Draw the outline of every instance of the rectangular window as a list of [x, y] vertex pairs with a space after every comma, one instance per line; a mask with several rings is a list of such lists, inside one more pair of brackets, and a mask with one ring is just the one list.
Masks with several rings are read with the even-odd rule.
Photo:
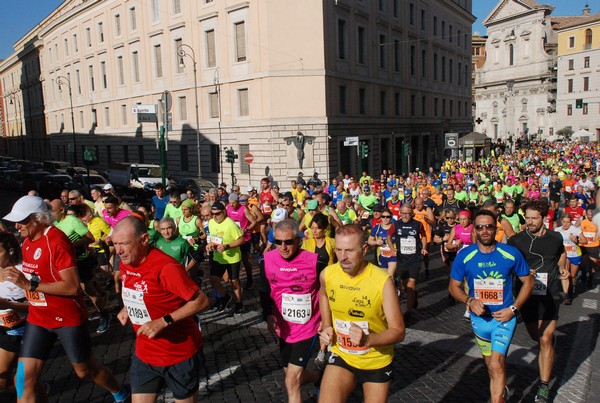
[[106, 145], [106, 151], [107, 161], [112, 161], [112, 149], [111, 145]]
[[422, 96], [421, 101], [421, 113], [422, 117], [426, 117], [426, 110], [427, 112], [426, 103], [426, 97], [424, 96]]
[[162, 62], [161, 45], [155, 45], [154, 47], [154, 51], [155, 73], [155, 77], [158, 78], [162, 78], [163, 76]]
[[210, 110], [210, 117], [213, 118], [219, 118], [219, 104], [218, 93], [216, 92], [211, 92], [210, 94], [209, 92]]
[[461, 30], [458, 30], [457, 37], [457, 44], [460, 48], [461, 44]]
[[450, 117], [453, 117], [454, 109], [454, 102], [455, 101], [451, 100], [449, 102], [449, 113]]
[[433, 34], [435, 37], [438, 33], [437, 30], [437, 25], [438, 21], [436, 16], [434, 16], [433, 19]]
[[568, 62], [568, 70], [574, 70], [574, 59], [569, 59]]
[[590, 66], [590, 57], [588, 56], [584, 58], [584, 68], [589, 68]]
[[68, 41], [65, 37], [64, 42], [64, 48], [65, 56], [68, 56], [69, 52]]
[[411, 45], [410, 50], [410, 74], [414, 76], [416, 73], [416, 47], [413, 45]]
[[75, 83], [77, 94], [80, 95], [82, 94], [81, 83], [80, 77], [80, 73], [79, 69], [76, 69], [75, 72]]
[[434, 54], [433, 61], [433, 70], [434, 80], [438, 80], [438, 56], [435, 52]]
[[427, 65], [426, 61], [427, 59], [426, 50], [422, 50], [421, 57], [421, 76], [422, 78], [426, 78], [426, 69]]
[[175, 55], [175, 59], [176, 73], [180, 74], [184, 72], [185, 62], [185, 58], [179, 56], [179, 51], [181, 47], [182, 43], [182, 38], [177, 38], [179, 39], [175, 39], [174, 43]]
[[379, 68], [384, 69], [386, 64], [385, 51], [385, 45], [386, 39], [385, 35], [381, 34], [379, 36]]
[[394, 18], [398, 18], [399, 12], [399, 1], [401, 0], [393, 0], [393, 16]]
[[436, 98], [434, 98], [434, 117], [438, 117], [439, 115], [439, 100], [436, 96]]
[[92, 46], [91, 35], [91, 30], [88, 26], [88, 28], [86, 28], [86, 42], [88, 47], [90, 47]]
[[137, 28], [137, 22], [136, 11], [135, 7], [133, 7], [129, 9], [130, 30], [136, 30]]
[[132, 52], [132, 58], [133, 78], [133, 82], [137, 83], [140, 82], [139, 58], [139, 54], [137, 51], [133, 51], [135, 52]]
[[119, 14], [116, 14], [114, 17], [115, 31], [115, 35], [118, 36], [116, 37], [121, 36], [121, 19]]
[[452, 24], [449, 24], [449, 29], [448, 38], [450, 43], [454, 42], [453, 41], [453, 28]]
[[458, 84], [461, 85], [462, 83], [462, 73], [461, 75], [462, 67], [462, 63], [459, 62], [458, 65]]
[[569, 38], [569, 48], [574, 48], [575, 46], [575, 38], [576, 37], [572, 36], [570, 37]]
[[386, 91], [380, 91], [380, 114], [383, 116], [387, 115], [386, 114], [386, 102], [387, 104], [386, 95]]
[[79, 112], [79, 127], [83, 129], [84, 127], [84, 113], [81, 109]]
[[384, 12], [384, 1], [386, 0], [378, 0], [378, 8], [380, 12]]
[[121, 108], [121, 125], [124, 127], [126, 127], [128, 122], [128, 114], [127, 105], [123, 104], [122, 103], [120, 110]]
[[181, 4], [180, 0], [173, 0], [173, 13], [176, 14], [180, 14], [181, 12]]
[[180, 96], [182, 97], [178, 97], [178, 101], [179, 119], [181, 121], [186, 121], [187, 119], [187, 98], [184, 96]]
[[104, 113], [105, 127], [110, 127], [110, 111], [109, 107], [104, 107]]
[[346, 60], [346, 23], [344, 20], [338, 19], [338, 28], [337, 32], [338, 48], [338, 58], [342, 60]]
[[568, 79], [568, 93], [572, 93], [573, 91], [573, 79]]
[[359, 100], [358, 98], [359, 104], [359, 113], [362, 114], [366, 114], [366, 91], [364, 88], [360, 88], [359, 91]]
[[446, 99], [442, 99], [442, 117], [446, 117]]
[[151, 0], [151, 8], [152, 18], [152, 22], [158, 22], [160, 19], [160, 15], [159, 0]]
[[583, 77], [583, 91], [589, 91], [589, 77]]
[[93, 66], [91, 65], [88, 66], [88, 71], [90, 83], [90, 89], [92, 92], [95, 91], [95, 86], [94, 77]]
[[365, 60], [366, 38], [366, 32], [364, 27], [359, 26], [357, 29], [357, 62], [361, 64], [365, 64]]
[[117, 60], [117, 65], [118, 83], [119, 85], [123, 85], [125, 84], [124, 77], [124, 70], [123, 57], [118, 55]]
[[74, 52], [78, 52], [78, 43], [77, 34], [73, 34], [73, 46]]
[[[245, 174], [249, 174], [250, 172], [250, 164], [246, 163], [242, 158], [240, 161], [240, 173]], [[250, 153], [250, 148], [249, 144], [240, 144], [239, 147], [239, 155], [242, 156], [246, 154]]]
[[346, 86], [339, 86], [339, 111], [341, 114], [345, 114], [347, 112], [346, 107], [347, 98], [346, 93], [347, 89]]
[[137, 145], [138, 159], [138, 160], [140, 163], [144, 163], [144, 146], [140, 144], [141, 145]]
[[[399, 40], [394, 40], [394, 71], [399, 72], [400, 70], [400, 44]], [[411, 71], [413, 67], [414, 67], [411, 60]], [[415, 46], [411, 47], [411, 51], [412, 51], [414, 47]]]
[[411, 102], [410, 109], [411, 113], [411, 116], [416, 116], [416, 97], [414, 94], [410, 96]]
[[247, 61], [246, 44], [245, 22], [243, 21], [235, 24], [235, 39], [236, 61], [239, 62]]
[[206, 40], [207, 63], [207, 67], [216, 67], [216, 51], [215, 34], [215, 30], [210, 30], [205, 32]]
[[245, 88], [243, 89], [239, 89], [238, 92], [238, 100], [239, 116], [249, 116], [249, 97], [248, 90], [249, 89]]
[[100, 61], [100, 71], [102, 83], [102, 87], [103, 89], [107, 89], [107, 81], [106, 64], [103, 60], [101, 63]]
[[572, 104], [568, 104], [567, 107], [567, 115], [570, 116], [572, 115], [572, 109], [573, 111]]
[[400, 94], [399, 92], [395, 92], [394, 97], [394, 112], [396, 116], [399, 116], [400, 114]]
[[188, 146], [183, 144], [181, 144], [179, 148], [180, 150], [180, 167], [182, 171], [189, 171], [189, 167]]
[[442, 39], [445, 39], [445, 35], [446, 27], [445, 29], [446, 24], [445, 21], [442, 20], [441, 25], [441, 35]]
[[103, 43], [104, 41], [103, 24], [104, 23], [100, 22], [97, 24], [98, 30], [98, 35], [99, 43]]
[[426, 30], [426, 13], [424, 9], [421, 9], [421, 23], [420, 21], [421, 26], [421, 30]]
[[129, 149], [128, 145], [124, 145], [123, 148], [123, 156], [124, 160], [122, 161], [129, 161]]
[[210, 145], [210, 156], [211, 168], [211, 172], [218, 173], [220, 173], [220, 148], [218, 144], [214, 144], [216, 145]]
[[582, 106], [583, 111], [582, 109], [582, 111], [583, 115], [587, 115], [589, 111], [588, 104], [589, 103], [583, 103]]
[[454, 71], [453, 64], [453, 59], [449, 59], [449, 83], [452, 83], [453, 81], [453, 69]]
[[460, 117], [462, 114], [462, 105], [460, 101], [458, 102], [457, 103], [458, 108], [458, 112], [457, 116]]
[[409, 21], [410, 25], [414, 25], [415, 23], [415, 5], [412, 3], [410, 3], [409, 10]]
[[441, 61], [441, 81], [444, 82], [446, 81], [446, 57], [444, 56], [442, 56]]

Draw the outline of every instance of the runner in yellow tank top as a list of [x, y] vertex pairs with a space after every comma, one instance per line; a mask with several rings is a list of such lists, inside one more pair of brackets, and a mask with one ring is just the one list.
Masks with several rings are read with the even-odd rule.
[[368, 248], [365, 236], [360, 225], [352, 224], [338, 228], [336, 232], [336, 255], [339, 262], [327, 267], [320, 275], [321, 286], [319, 298], [322, 323], [322, 330], [320, 334], [321, 347], [331, 345], [331, 353], [322, 381], [320, 391], [320, 402], [346, 402], [356, 383], [363, 383], [364, 401], [375, 402], [387, 402], [392, 375], [393, 345], [405, 338], [405, 326], [394, 284], [390, 276], [382, 269], [364, 260]]

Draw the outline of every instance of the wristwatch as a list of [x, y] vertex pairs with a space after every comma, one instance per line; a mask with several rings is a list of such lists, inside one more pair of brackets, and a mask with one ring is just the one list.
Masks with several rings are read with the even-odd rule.
[[30, 280], [30, 286], [29, 291], [33, 292], [34, 291], [36, 290], [39, 285], [40, 281], [40, 277], [35, 274], [32, 274]]
[[171, 316], [172, 315], [166, 314], [168, 315], [163, 316], [164, 321], [168, 324], [166, 325], [169, 326], [173, 324], [175, 322]]
[[508, 308], [510, 308], [514, 315], [516, 315], [518, 311], [518, 309], [513, 305], [512, 305]]

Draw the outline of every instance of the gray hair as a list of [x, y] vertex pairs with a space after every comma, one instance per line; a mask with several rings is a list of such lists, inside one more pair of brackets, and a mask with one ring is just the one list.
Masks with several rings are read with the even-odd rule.
[[168, 223], [173, 225], [173, 227], [176, 227], [176, 224], [174, 219], [170, 217], [164, 217], [159, 221], [159, 225], [160, 224]]
[[289, 218], [283, 220], [276, 224], [276, 225], [274, 229], [276, 231], [291, 231], [295, 234], [296, 238], [300, 232], [298, 223], [294, 220]]

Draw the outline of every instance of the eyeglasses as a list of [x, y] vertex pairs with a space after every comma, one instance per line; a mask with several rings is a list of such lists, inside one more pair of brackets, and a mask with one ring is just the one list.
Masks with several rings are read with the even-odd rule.
[[455, 217], [453, 216], [446, 216], [446, 219], [455, 219]]
[[294, 244], [296, 240], [295, 238], [293, 239], [287, 239], [285, 240], [275, 239], [274, 242], [275, 245], [280, 245], [284, 244], [288, 246], [290, 246]]
[[393, 218], [389, 215], [382, 215], [381, 218], [386, 219], [390, 219]]
[[487, 224], [483, 225], [479, 224], [474, 226], [476, 231], [481, 231], [484, 229], [488, 231], [491, 231], [497, 228], [495, 224]]
[[75, 197], [69, 197], [68, 200], [71, 201], [75, 201], [79, 198]]

